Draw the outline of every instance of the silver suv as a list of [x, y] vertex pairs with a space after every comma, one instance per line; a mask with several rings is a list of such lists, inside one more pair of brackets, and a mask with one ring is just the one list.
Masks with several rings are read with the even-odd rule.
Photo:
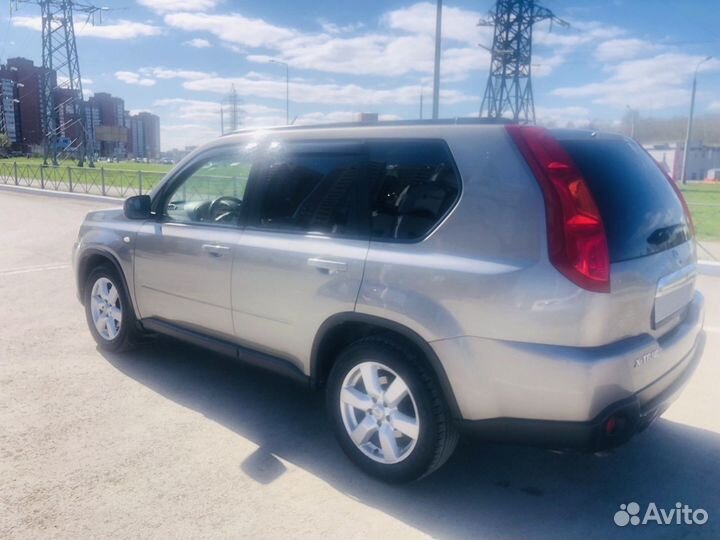
[[695, 290], [696, 258], [691, 217], [674, 183], [641, 147], [628, 138], [596, 132], [481, 123], [428, 122], [283, 128], [231, 134], [197, 150], [177, 165], [150, 194], [127, 199], [123, 210], [90, 212], [81, 228], [74, 255], [78, 289], [90, 330], [101, 348], [118, 352], [137, 344], [144, 335], [165, 334], [325, 389], [330, 419], [342, 449], [365, 472], [387, 481], [406, 481], [428, 475], [451, 455], [462, 428], [486, 439], [595, 450], [617, 445], [644, 428], [666, 409], [695, 368], [704, 349], [703, 298]]

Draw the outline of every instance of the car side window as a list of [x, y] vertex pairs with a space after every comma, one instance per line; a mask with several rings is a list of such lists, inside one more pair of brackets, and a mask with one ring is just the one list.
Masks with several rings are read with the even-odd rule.
[[385, 141], [369, 142], [368, 147], [370, 160], [369, 167], [371, 203], [371, 236], [373, 240], [386, 241], [411, 241], [421, 239], [440, 222], [458, 198], [461, 186], [449, 149], [443, 141], [407, 140], [403, 141]]
[[163, 215], [172, 221], [183, 223], [198, 223], [222, 225], [234, 225], [238, 223], [249, 178], [254, 162], [252, 153], [244, 152], [233, 152], [229, 153], [215, 154], [202, 160], [194, 166], [188, 176], [177, 185], [166, 199]]
[[362, 204], [361, 193], [365, 190], [361, 183], [365, 157], [353, 150], [323, 152], [321, 148], [311, 152], [291, 148], [270, 154], [268, 161], [268, 167], [259, 201], [255, 223], [258, 228], [301, 233], [316, 233], [341, 236], [367, 236], [361, 218]]

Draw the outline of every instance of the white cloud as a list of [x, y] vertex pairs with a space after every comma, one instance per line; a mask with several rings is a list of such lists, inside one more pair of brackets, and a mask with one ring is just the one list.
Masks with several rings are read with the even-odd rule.
[[174, 79], [195, 80], [215, 76], [215, 73], [211, 73], [199, 71], [178, 69], [170, 69], [162, 67], [150, 67], [148, 68], [140, 68], [139, 73], [145, 76], [151, 76], [160, 79]]
[[175, 12], [182, 11], [186, 12], [199, 11], [205, 11], [210, 10], [218, 4], [218, 0], [137, 0], [138, 4], [160, 13]]
[[156, 100], [153, 104], [154, 107], [159, 107], [169, 112], [168, 116], [181, 119], [199, 122], [202, 121], [208, 121], [219, 122], [219, 116], [220, 106], [219, 102], [187, 99], [183, 98], [167, 98]]
[[588, 108], [579, 106], [553, 107], [546, 107], [538, 106], [536, 109], [536, 117], [539, 124], [549, 126], [566, 127], [572, 125], [576, 127], [581, 127], [590, 123], [591, 119], [591, 112]]
[[[622, 108], [628, 105], [638, 109], [655, 110], [674, 107], [687, 100], [689, 92], [688, 81], [701, 57], [678, 53], [664, 53], [653, 57], [626, 61], [605, 66], [612, 74], [606, 81], [591, 83], [574, 87], [563, 87], [553, 90], [550, 94], [565, 98], [580, 98], [584, 100], [590, 99], [592, 103]], [[704, 63], [701, 70], [720, 70], [720, 59]]]
[[217, 138], [220, 134], [219, 121], [216, 128], [205, 124], [189, 123], [169, 124], [161, 121], [161, 142], [163, 150], [175, 148], [184, 148], [187, 146], [198, 146]]
[[708, 109], [709, 111], [714, 112], [720, 112], [720, 101], [714, 101], [709, 104]]
[[565, 62], [565, 56], [560, 54], [555, 54], [551, 56], [547, 57], [535, 54], [532, 63], [532, 75], [536, 77], [543, 77], [551, 75], [555, 69]]
[[[417, 103], [421, 90], [419, 85], [409, 85], [384, 88], [375, 88], [365, 87], [354, 84], [318, 84], [310, 82], [291, 82], [290, 91], [290, 98], [293, 103], [352, 104], [360, 107], [387, 104], [408, 105]], [[226, 94], [234, 83], [239, 95], [275, 99], [285, 95], [285, 80], [248, 76], [232, 78], [212, 77], [183, 82], [183, 87], [188, 90]], [[441, 97], [443, 104], [450, 104], [480, 100], [479, 96], [468, 95], [460, 91], [446, 88], [441, 90]]]
[[[83, 25], [77, 25], [75, 29], [76, 35], [82, 37], [90, 37], [115, 40], [124, 40], [147, 36], [155, 36], [163, 34], [162, 28], [149, 24], [126, 20], [119, 20], [115, 22], [96, 26], [91, 24]], [[41, 31], [42, 27], [41, 18], [32, 16], [16, 16], [12, 18], [12, 26], [26, 28], [37, 31]]]
[[154, 86], [158, 79], [163, 80], [177, 79], [188, 80], [196, 80], [216, 76], [216, 73], [211, 73], [191, 70], [175, 69], [170, 69], [162, 67], [142, 67], [137, 72], [129, 71], [119, 71], [115, 73], [116, 78], [121, 81], [130, 84], [145, 86]]
[[[490, 44], [492, 40], [493, 28], [485, 26], [478, 26], [478, 21], [485, 15], [477, 11], [463, 9], [445, 5], [443, 9], [442, 18], [442, 35], [444, 41], [458, 41], [476, 47], [479, 42]], [[381, 20], [388, 28], [410, 33], [434, 37], [435, 33], [436, 9], [436, 3], [422, 2], [407, 7], [391, 11], [385, 14]]]
[[654, 52], [657, 48], [657, 46], [649, 42], [640, 39], [632, 38], [614, 39], [603, 42], [599, 44], [595, 52], [595, 58], [602, 62], [611, 62], [630, 59], [646, 53]]
[[201, 38], [195, 38], [188, 41], [184, 42], [184, 44], [194, 48], [202, 49], [207, 48], [213, 47], [209, 40]]
[[329, 34], [337, 34], [348, 33], [356, 31], [364, 27], [364, 25], [362, 22], [358, 22], [345, 25], [339, 25], [323, 19], [321, 19], [318, 21], [323, 31]]
[[115, 74], [116, 79], [127, 84], [143, 86], [153, 86], [157, 83], [155, 80], [141, 77], [138, 73], [127, 71], [116, 71]]
[[[406, 9], [389, 12], [381, 21], [381, 31], [367, 32], [357, 35], [346, 35], [360, 28], [357, 24], [343, 27], [326, 22], [320, 22], [324, 32], [314, 33], [276, 25], [261, 19], [247, 17], [239, 13], [224, 14], [190, 13], [167, 13], [163, 19], [170, 26], [188, 31], [203, 31], [211, 33], [223, 41], [222, 45], [247, 56], [250, 61], [265, 62], [272, 58], [286, 62], [296, 69], [305, 69], [341, 74], [395, 76], [411, 73], [432, 74], [434, 53], [434, 26], [427, 28], [423, 21], [423, 16], [433, 4], [421, 3]], [[492, 36], [475, 25], [479, 13], [446, 6], [445, 11], [447, 45], [443, 53], [442, 74], [449, 80], [461, 80], [474, 70], [487, 69], [489, 54], [476, 45], [482, 35]]]
[[[161, 125], [163, 148], [181, 148], [186, 146], [202, 144], [220, 135], [220, 110], [218, 102], [177, 98], [156, 100], [152, 105], [161, 111], [163, 117], [169, 116], [182, 122]], [[242, 103], [240, 107], [243, 113], [242, 126], [251, 128], [284, 125], [286, 117], [284, 108], [273, 107], [254, 103]], [[322, 112], [318, 111], [301, 114], [295, 120], [296, 125], [355, 121], [358, 111], [345, 110]], [[392, 120], [401, 119], [396, 114], [379, 115], [381, 120]]]
[[169, 26], [189, 31], [205, 31], [213, 34], [225, 41], [239, 45], [254, 47], [266, 47], [278, 44], [281, 41], [295, 37], [298, 33], [293, 30], [273, 25], [261, 19], [253, 19], [245, 17], [237, 13], [223, 14], [214, 14], [182, 12], [178, 13], [169, 13], [163, 18]]
[[557, 52], [569, 52], [581, 46], [604, 40], [609, 40], [623, 35], [627, 32], [622, 28], [593, 21], [587, 21], [569, 20], [570, 26], [566, 28], [561, 27], [556, 24], [542, 23], [533, 29], [533, 46], [541, 46], [554, 47]]

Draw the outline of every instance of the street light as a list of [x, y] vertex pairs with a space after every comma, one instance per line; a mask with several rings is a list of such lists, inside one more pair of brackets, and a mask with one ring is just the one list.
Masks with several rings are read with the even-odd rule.
[[285, 66], [286, 74], [286, 125], [289, 125], [289, 67], [288, 63], [274, 59], [270, 59], [270, 63], [280, 64]]
[[704, 63], [712, 59], [712, 56], [708, 56], [698, 62], [694, 71], [689, 117], [682, 163], [681, 175], [682, 183], [686, 184], [687, 165], [689, 152], [689, 146], [691, 141], [692, 133], [694, 110], [697, 81], [697, 74], [700, 66]]

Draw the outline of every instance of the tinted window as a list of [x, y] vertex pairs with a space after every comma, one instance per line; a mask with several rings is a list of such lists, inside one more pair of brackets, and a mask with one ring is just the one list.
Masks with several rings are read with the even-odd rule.
[[620, 139], [560, 140], [580, 169], [592, 193], [602, 217], [607, 235], [611, 261], [616, 262], [644, 256], [671, 248], [688, 240], [690, 236], [682, 204], [669, 183], [654, 161], [636, 143]]
[[225, 154], [216, 154], [212, 157], [205, 158], [193, 166], [184, 179], [172, 189], [165, 203], [164, 215], [174, 221], [190, 223], [231, 224], [237, 223], [242, 205], [248, 180], [253, 163], [253, 157], [250, 153], [233, 152]]
[[360, 182], [363, 165], [363, 156], [357, 153], [331, 152], [296, 153], [289, 149], [269, 158], [269, 167], [259, 205], [258, 226], [278, 230], [319, 233], [346, 236], [362, 236], [360, 215], [361, 187]]
[[372, 237], [377, 240], [398, 241], [410, 241], [422, 238], [441, 220], [456, 200], [460, 191], [460, 183], [446, 145], [440, 141], [384, 141], [369, 143], [369, 173], [371, 180], [371, 223]]

